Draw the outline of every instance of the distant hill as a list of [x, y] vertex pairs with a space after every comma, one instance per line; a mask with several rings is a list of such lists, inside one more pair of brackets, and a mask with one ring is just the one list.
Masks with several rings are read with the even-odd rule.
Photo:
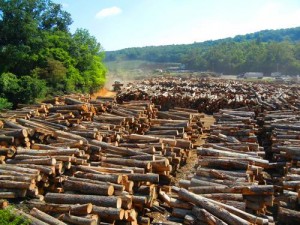
[[238, 35], [233, 38], [228, 38], [233, 40], [232, 41], [238, 42], [245, 41], [258, 40], [262, 42], [269, 42], [273, 41], [277, 42], [286, 41], [290, 41], [295, 42], [300, 41], [300, 27], [295, 27], [297, 28], [280, 29], [274, 30], [264, 30], [257, 32], [244, 35]]
[[244, 35], [238, 35], [232, 38], [228, 38], [216, 40], [212, 40], [201, 42], [196, 42], [192, 44], [169, 45], [159, 46], [153, 46], [130, 48], [114, 51], [107, 51], [105, 61], [142, 60], [159, 63], [172, 62], [183, 63], [187, 69], [205, 71], [213, 71], [223, 73], [227, 73], [236, 74], [249, 71], [259, 71], [269, 75], [273, 71], [292, 74], [300, 74], [300, 57], [299, 53], [300, 33], [300, 27], [295, 28], [272, 30], [266, 30]]

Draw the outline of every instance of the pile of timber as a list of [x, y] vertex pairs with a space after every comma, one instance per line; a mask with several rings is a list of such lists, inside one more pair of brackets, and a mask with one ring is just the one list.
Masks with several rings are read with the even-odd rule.
[[268, 209], [273, 206], [275, 190], [274, 186], [267, 183], [268, 174], [264, 171], [274, 166], [264, 159], [264, 151], [259, 145], [256, 135], [258, 130], [255, 121], [255, 113], [246, 111], [236, 110], [222, 110], [218, 113], [214, 114], [217, 123], [211, 126], [211, 131], [206, 143], [201, 147], [197, 147], [198, 161], [195, 173], [188, 176], [188, 180], [180, 180], [179, 185], [182, 189], [179, 190], [175, 188], [170, 192], [161, 191], [160, 195], [172, 210], [172, 217], [177, 217], [179, 221], [186, 224], [271, 224], [275, 221]]
[[229, 80], [195, 77], [158, 77], [132, 83], [128, 83], [117, 97], [118, 102], [134, 100], [150, 100], [156, 105], [160, 105], [164, 111], [176, 107], [196, 109], [200, 112], [209, 113], [213, 113], [225, 108], [232, 109], [243, 107], [251, 107], [258, 106], [266, 110], [289, 109], [298, 108], [300, 105], [297, 99], [298, 93], [298, 89], [296, 85], [273, 84], [267, 83], [256, 83], [237, 80]]
[[[272, 84], [198, 78], [153, 78], [124, 88], [117, 97], [99, 97], [93, 100], [87, 95], [74, 95], [55, 98], [38, 105], [25, 106], [21, 109], [0, 113], [0, 199], [27, 199], [28, 212], [16, 211], [16, 213], [31, 219], [36, 224], [183, 224], [273, 224], [273, 216], [277, 214], [281, 224], [297, 224], [299, 220], [298, 152], [299, 94], [298, 87], [294, 85]], [[198, 156], [196, 172], [179, 182], [180, 189], [170, 185], [177, 170], [190, 157], [191, 149], [197, 147]], [[169, 221], [159, 223], [151, 222], [149, 212], [170, 213]], [[209, 128], [204, 126], [205, 115], [201, 112], [214, 113], [217, 123]], [[209, 132], [207, 143], [200, 147], [198, 142], [200, 135]], [[269, 213], [275, 208], [276, 214]]]
[[[180, 166], [184, 164], [194, 143], [202, 132], [205, 115], [192, 110], [183, 109], [179, 108], [170, 112], [159, 113], [158, 109], [149, 101], [137, 101], [127, 102], [121, 105], [115, 103], [114, 99], [102, 98], [91, 100], [87, 97], [68, 96], [63, 98], [56, 98], [39, 105], [27, 106], [19, 111], [30, 112], [18, 117], [10, 111], [2, 113], [1, 128], [2, 135], [1, 144], [0, 186], [1, 190], [0, 198], [10, 199], [15, 198], [30, 198], [25, 204], [32, 210], [25, 216], [30, 218], [34, 217], [48, 224], [50, 220], [76, 224], [150, 224], [150, 218], [145, 216], [148, 211], [161, 211], [157, 198], [159, 188], [171, 183], [172, 176]], [[28, 138], [26, 142], [19, 141], [24, 137]]]
[[300, 115], [298, 110], [283, 110], [281, 111], [265, 111], [259, 115], [259, 119], [262, 124], [262, 131], [264, 135], [263, 140], [266, 146], [266, 152], [271, 162], [277, 163], [277, 167], [270, 171], [274, 185], [276, 185], [278, 192], [275, 198], [274, 202], [278, 207], [278, 215], [279, 221], [283, 224], [295, 224], [300, 222], [300, 215], [299, 211], [300, 201], [300, 158], [299, 148], [300, 144]]
[[[227, 194], [223, 193], [217, 194], [197, 194], [184, 188], [173, 187], [172, 192], [168, 193], [164, 191], [160, 191], [159, 195], [169, 207], [172, 207], [172, 217], [171, 221], [177, 221], [175, 222], [167, 222], [161, 224], [166, 224], [175, 225], [179, 224], [194, 225], [203, 224], [207, 225], [214, 224], [220, 224], [224, 225], [229, 224], [241, 224], [245, 225], [254, 224], [254, 225], [273, 224], [273, 217], [262, 215], [256, 215], [248, 212], [243, 209], [243, 204], [241, 194]], [[240, 204], [236, 203], [239, 201], [241, 202]]]

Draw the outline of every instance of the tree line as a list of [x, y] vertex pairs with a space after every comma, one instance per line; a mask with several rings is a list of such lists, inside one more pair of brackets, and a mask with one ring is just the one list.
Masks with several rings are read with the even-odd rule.
[[48, 95], [77, 92], [87, 93], [91, 93], [97, 90], [104, 84], [105, 80], [106, 69], [103, 63], [104, 53], [102, 46], [86, 29], [79, 29], [72, 33], [70, 32], [69, 28], [72, 23], [72, 19], [70, 14], [62, 9], [62, 5], [54, 3], [50, 0], [0, 0], [0, 109], [15, 106], [19, 103], [32, 103], [39, 98], [43, 98]]
[[212, 71], [227, 74], [238, 74], [251, 71], [262, 72], [267, 75], [273, 72], [279, 72], [292, 75], [300, 74], [300, 27], [294, 28], [275, 30], [267, 30], [250, 34], [237, 36], [233, 38], [228, 38], [215, 41], [208, 41], [197, 43], [182, 45], [153, 46], [138, 48], [131, 48], [110, 52], [106, 52], [106, 61], [127, 60], [145, 60], [155, 62], [177, 62], [185, 64], [187, 69], [202, 71]]

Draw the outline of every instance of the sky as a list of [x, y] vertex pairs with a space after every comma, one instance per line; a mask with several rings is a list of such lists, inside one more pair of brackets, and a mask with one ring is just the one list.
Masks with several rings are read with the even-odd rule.
[[177, 44], [187, 44], [209, 40], [213, 40], [245, 34], [267, 29], [273, 29], [288, 28], [300, 26], [300, 0], [188, 0], [54, 0], [52, 1], [63, 5], [63, 9], [71, 14], [74, 23], [70, 27], [72, 32], [79, 28], [87, 29], [91, 35], [95, 36], [102, 46], [105, 51], [109, 51], [132, 47], [138, 47]]

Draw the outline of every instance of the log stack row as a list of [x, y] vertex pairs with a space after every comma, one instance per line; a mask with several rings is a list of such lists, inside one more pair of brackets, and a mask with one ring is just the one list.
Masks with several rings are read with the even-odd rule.
[[[240, 220], [239, 224], [272, 224], [275, 220], [268, 211], [273, 205], [274, 199], [275, 189], [273, 185], [268, 184], [268, 174], [264, 171], [274, 166], [269, 161], [264, 159], [264, 151], [259, 145], [256, 134], [258, 130], [255, 119], [255, 113], [241, 110], [222, 110], [214, 115], [217, 123], [211, 126], [211, 131], [206, 143], [201, 147], [197, 147], [198, 161], [195, 173], [189, 176], [187, 180], [180, 180], [179, 185], [182, 189], [177, 194], [161, 192], [160, 195], [170, 207], [173, 207], [172, 216], [181, 218], [188, 224], [211, 224], [213, 220], [217, 224], [225, 224], [229, 221], [220, 212], [224, 212], [233, 218]], [[188, 200], [194, 204], [192, 205], [187, 202], [182, 202], [182, 200]], [[174, 202], [181, 202], [181, 204], [174, 206]], [[258, 221], [253, 221], [255, 217]]]
[[264, 144], [266, 145], [266, 153], [271, 162], [277, 163], [277, 167], [270, 171], [272, 182], [276, 185], [277, 191], [274, 202], [277, 205], [279, 222], [283, 224], [296, 224], [300, 222], [300, 215], [299, 211], [300, 201], [300, 185], [299, 181], [300, 161], [299, 155], [300, 133], [300, 122], [299, 124], [300, 115], [298, 110], [284, 110], [280, 111], [266, 111], [260, 114], [258, 118], [262, 126], [261, 131], [264, 134], [262, 139]]
[[175, 107], [190, 108], [198, 110], [205, 113], [213, 113], [225, 108], [232, 109], [243, 107], [251, 107], [258, 106], [261, 108], [269, 110], [286, 109], [291, 109], [299, 107], [299, 102], [297, 99], [297, 85], [273, 84], [260, 82], [256, 83], [237, 80], [229, 80], [195, 77], [171, 77], [165, 77], [151, 78], [140, 82], [128, 83], [117, 97], [118, 102], [133, 100], [140, 100], [145, 99], [150, 100], [157, 105], [161, 105], [163, 110], [171, 109]]

